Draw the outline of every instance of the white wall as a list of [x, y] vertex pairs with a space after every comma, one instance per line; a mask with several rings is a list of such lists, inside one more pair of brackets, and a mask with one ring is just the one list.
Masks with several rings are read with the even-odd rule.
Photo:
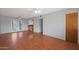
[[[66, 32], [65, 34], [66, 30], [66, 27], [65, 29], [66, 25], [66, 15], [67, 13], [78, 12], [79, 15], [79, 10], [79, 9], [68, 9], [66, 10], [60, 11], [49, 14], [44, 16], [43, 19], [43, 34], [47, 35], [58, 38], [64, 40], [65, 40], [65, 36]], [[78, 17], [78, 43], [79, 41], [79, 16]]]
[[24, 19], [24, 25], [23, 28], [24, 26], [24, 31], [28, 30], [28, 19]]
[[28, 25], [33, 25], [33, 19], [29, 19], [28, 21]]
[[32, 19], [34, 19], [34, 32], [40, 33], [41, 32], [40, 23], [40, 18], [36, 17]]
[[43, 33], [47, 35], [52, 36], [54, 37], [63, 39], [64, 38], [63, 34], [64, 36], [64, 25], [65, 27], [64, 22], [64, 17], [65, 19], [64, 14], [61, 13], [61, 16], [60, 13], [55, 13], [51, 15], [49, 15], [44, 17], [43, 22], [43, 30], [44, 32]]
[[5, 16], [0, 16], [0, 33], [4, 33], [11, 32], [12, 31], [11, 26], [11, 22], [12, 18], [4, 17]]

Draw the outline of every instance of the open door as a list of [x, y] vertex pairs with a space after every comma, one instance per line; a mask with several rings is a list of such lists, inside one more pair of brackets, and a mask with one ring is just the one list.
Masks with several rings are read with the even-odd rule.
[[78, 34], [77, 36], [78, 31], [77, 33], [78, 27], [77, 23], [78, 25], [77, 21], [78, 23], [78, 13], [69, 13], [71, 14], [66, 14], [66, 41], [73, 42], [73, 43], [77, 43], [77, 38]]
[[40, 26], [41, 30], [41, 34], [43, 34], [43, 19], [40, 19], [40, 24], [41, 28]]

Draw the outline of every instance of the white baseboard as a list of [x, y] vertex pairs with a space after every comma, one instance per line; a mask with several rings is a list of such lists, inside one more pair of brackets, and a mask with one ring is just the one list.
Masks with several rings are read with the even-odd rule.
[[44, 33], [42, 34], [45, 35], [56, 38], [63, 40], [65, 40], [65, 38], [56, 36], [54, 35], [52, 35]]

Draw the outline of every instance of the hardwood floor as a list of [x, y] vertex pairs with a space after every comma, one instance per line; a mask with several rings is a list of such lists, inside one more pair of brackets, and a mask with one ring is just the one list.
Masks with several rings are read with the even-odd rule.
[[0, 34], [0, 50], [78, 50], [79, 49], [79, 45], [72, 43], [61, 40], [51, 37], [40, 34], [27, 31], [25, 32], [20, 32], [14, 33]]

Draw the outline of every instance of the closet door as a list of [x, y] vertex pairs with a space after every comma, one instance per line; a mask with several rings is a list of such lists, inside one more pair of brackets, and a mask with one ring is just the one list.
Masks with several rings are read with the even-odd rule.
[[70, 42], [77, 43], [77, 35], [78, 31], [77, 33], [78, 27], [77, 26], [78, 22], [77, 24], [78, 20], [78, 13], [69, 13], [71, 14], [66, 14], [66, 40]]

